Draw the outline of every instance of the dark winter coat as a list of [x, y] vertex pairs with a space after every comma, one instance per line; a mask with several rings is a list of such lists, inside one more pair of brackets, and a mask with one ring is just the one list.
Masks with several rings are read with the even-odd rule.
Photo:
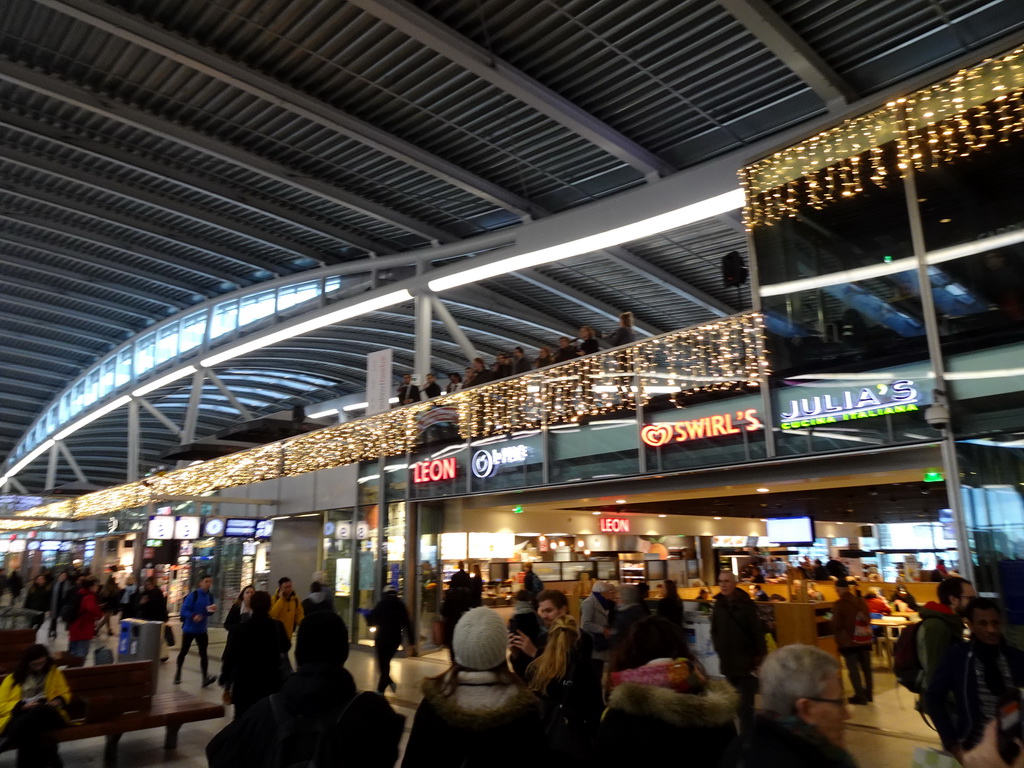
[[663, 598], [658, 601], [657, 608], [657, 615], [668, 620], [677, 626], [681, 626], [683, 622], [683, 606], [680, 600], [673, 601], [667, 598]]
[[281, 654], [288, 652], [291, 644], [282, 624], [266, 615], [261, 615], [241, 624], [228, 634], [227, 642], [222, 661], [221, 685], [231, 687], [236, 719], [243, 716], [257, 701], [280, 690], [282, 682], [280, 667]]
[[525, 573], [523, 586], [525, 590], [529, 591], [535, 596], [544, 589], [543, 582], [537, 574], [531, 571]]
[[242, 604], [236, 601], [231, 607], [224, 621], [223, 627], [230, 632], [232, 630], [241, 623], [249, 620], [252, 615], [250, 611], [242, 612]]
[[[329, 765], [349, 765], [361, 768], [393, 768], [396, 761], [405, 718], [395, 713], [383, 697], [368, 693], [352, 701], [357, 693], [352, 676], [338, 664], [309, 664], [301, 667], [286, 680], [279, 695], [285, 713], [307, 715], [322, 714], [352, 702], [334, 731], [333, 754], [341, 756]], [[263, 766], [268, 756], [274, 753], [277, 742], [277, 724], [269, 697], [257, 702], [243, 717], [232, 722], [212, 739], [206, 749], [209, 768], [236, 768], [240, 766]]]
[[[938, 667], [925, 694], [927, 701], [926, 708], [946, 749], [961, 746], [969, 748], [977, 743], [987, 722], [982, 713], [979, 695], [979, 683], [975, 665], [975, 657], [978, 651], [986, 651], [975, 641], [967, 643], [960, 643], [951, 647]], [[1024, 652], [1004, 644], [999, 649], [1006, 660], [1014, 686], [1024, 686]], [[950, 710], [949, 701], [955, 701], [955, 711]], [[995, 646], [989, 646], [989, 652], [996, 651]]]
[[26, 596], [24, 605], [25, 609], [44, 612], [50, 609], [51, 594], [51, 590], [45, 586], [41, 587], [33, 583], [29, 588]]
[[716, 596], [711, 619], [711, 634], [714, 647], [719, 658], [721, 673], [728, 678], [744, 677], [752, 673], [767, 651], [764, 626], [758, 615], [756, 604], [744, 590], [737, 588], [731, 598], [727, 599], [721, 593]]
[[520, 748], [539, 749], [544, 742], [538, 699], [524, 685], [502, 682], [496, 673], [488, 671], [459, 671], [459, 685], [451, 696], [444, 695], [442, 681], [431, 677], [423, 682], [423, 699], [417, 710], [401, 768], [435, 768], [439, 765], [459, 766], [463, 768], [522, 768], [525, 759]]
[[848, 768], [849, 764], [838, 758], [827, 754], [819, 746], [787, 729], [773, 720], [758, 715], [750, 732], [739, 737], [729, 746], [719, 768], [753, 768], [757, 766], [778, 766], [786, 768]]
[[319, 611], [335, 612], [333, 601], [329, 592], [324, 591], [314, 593], [310, 593], [307, 597], [302, 600], [303, 616], [308, 616]]
[[406, 605], [397, 595], [387, 593], [366, 618], [367, 624], [377, 628], [375, 635], [375, 644], [380, 646], [397, 648], [402, 642], [403, 631], [408, 644], [414, 644], [415, 634]]
[[610, 645], [614, 648], [626, 640], [629, 632], [633, 625], [646, 617], [648, 613], [641, 604], [635, 604], [616, 609], [612, 623], [612, 633], [609, 638]]
[[169, 618], [165, 596], [159, 588], [155, 588], [150, 590], [144, 590], [139, 594], [137, 612], [137, 618], [148, 621], [157, 621], [166, 622]]
[[462, 615], [470, 609], [470, 596], [467, 589], [459, 588], [449, 588], [442, 603], [440, 613], [442, 618], [443, 630], [445, 645], [451, 649], [452, 645], [455, 627]]
[[685, 754], [685, 764], [696, 766], [717, 766], [725, 751], [736, 735], [735, 719], [740, 697], [727, 681], [710, 680], [705, 690], [700, 694], [679, 693], [671, 689], [626, 682], [613, 689], [598, 732], [597, 753], [600, 757], [598, 764], [618, 767], [635, 763], [639, 756], [645, 765], [666, 766], [679, 764]]

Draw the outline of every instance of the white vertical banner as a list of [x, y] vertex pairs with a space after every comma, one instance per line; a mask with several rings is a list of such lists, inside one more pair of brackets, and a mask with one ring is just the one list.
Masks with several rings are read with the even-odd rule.
[[367, 403], [366, 415], [371, 415], [383, 412], [389, 409], [389, 400], [392, 395], [392, 368], [393, 352], [391, 348], [387, 348], [368, 354], [367, 359], [367, 381], [366, 385]]

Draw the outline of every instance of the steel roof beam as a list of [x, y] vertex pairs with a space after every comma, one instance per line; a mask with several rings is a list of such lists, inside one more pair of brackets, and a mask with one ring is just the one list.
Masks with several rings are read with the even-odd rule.
[[0, 337], [15, 339], [30, 344], [48, 347], [52, 349], [65, 351], [72, 354], [78, 354], [95, 357], [105, 355], [113, 345], [113, 341], [108, 341], [101, 350], [83, 348], [83, 347], [51, 340], [45, 340], [38, 337], [28, 337], [23, 333], [19, 334], [6, 329], [0, 328]]
[[314, 234], [332, 238], [344, 244], [382, 255], [396, 253], [395, 249], [382, 243], [331, 223], [282, 206], [268, 199], [246, 197], [245, 193], [215, 179], [196, 176], [184, 169], [164, 164], [145, 155], [125, 153], [123, 148], [96, 140], [80, 133], [58, 128], [48, 123], [38, 122], [17, 114], [7, 113], [0, 121], [0, 128], [8, 128], [30, 135], [43, 138], [59, 146], [77, 151], [118, 165], [132, 171], [139, 171], [162, 180], [171, 182], [238, 207], [278, 221], [287, 225], [302, 228]]
[[[575, 289], [557, 281], [536, 271], [529, 272], [515, 272], [510, 274], [521, 280], [549, 292], [617, 323], [620, 315], [624, 311], [611, 306], [597, 299], [590, 297]], [[634, 327], [651, 336], [660, 335], [666, 331], [646, 323], [634, 321]]]
[[40, 4], [96, 27], [114, 36], [166, 57], [216, 80], [248, 93], [427, 173], [482, 199], [521, 215], [530, 215], [530, 202], [501, 187], [415, 145], [215, 51], [133, 14], [103, 3], [95, 3], [88, 0], [36, 0]]
[[719, 317], [724, 317], [736, 314], [737, 310], [686, 281], [640, 257], [623, 247], [614, 247], [598, 252], [606, 256], [619, 265], [632, 271], [671, 291], [677, 295]]
[[[0, 304], [8, 303], [48, 313], [61, 315], [81, 321], [98, 325], [102, 325], [134, 335], [145, 329], [131, 324], [94, 315], [76, 310], [60, 307], [21, 297], [0, 293]], [[32, 321], [33, 326], [37, 325], [36, 321]]]
[[14, 394], [10, 392], [4, 392], [3, 396], [4, 402], [16, 402], [32, 406], [37, 409], [42, 405], [48, 403], [48, 400], [18, 394]]
[[[57, 267], [42, 261], [33, 261], [13, 255], [4, 251], [0, 256], [0, 263], [8, 264], [43, 275], [44, 279], [51, 280], [56, 277], [75, 283], [95, 284], [97, 280], [86, 275]], [[103, 280], [102, 285], [104, 290], [150, 303], [173, 310], [182, 309], [192, 305], [181, 302], [174, 302], [158, 295]], [[0, 233], [0, 245], [6, 243], [17, 247], [30, 249], [53, 257], [62, 258], [64, 253], [16, 241]], [[78, 259], [84, 263], [88, 260], [79, 254]]]
[[109, 337], [83, 330], [79, 327], [52, 322], [41, 323], [26, 316], [0, 311], [0, 320], [10, 323], [27, 326], [37, 333], [41, 330], [50, 330], [56, 333], [61, 333], [68, 335], [76, 336], [110, 346], [119, 343]]
[[537, 81], [468, 38], [458, 33], [429, 14], [402, 0], [349, 0], [349, 4], [359, 7], [407, 36], [447, 58], [483, 80], [488, 82], [649, 177], [666, 176], [676, 172], [672, 165], [551, 89]]
[[[29, 350], [18, 349], [13, 347], [2, 347], [6, 356], [26, 358], [26, 359], [77, 369], [91, 364], [97, 357], [86, 353], [87, 356], [93, 358], [93, 360], [81, 361], [73, 361], [65, 357], [50, 355]], [[46, 400], [48, 405], [50, 400]], [[7, 396], [6, 392], [3, 396]]]
[[[538, 311], [524, 307], [509, 300], [497, 292], [479, 285], [460, 287], [444, 293], [443, 300], [449, 303], [461, 304], [469, 309], [499, 316], [509, 321], [534, 326], [547, 333], [553, 333], [559, 336], [564, 335], [574, 338], [578, 328], [564, 321]], [[458, 296], [464, 299], [459, 301]]]
[[[3, 282], [7, 284], [21, 287], [32, 291], [91, 305], [96, 307], [136, 317], [148, 324], [154, 320], [153, 313], [146, 314], [117, 302], [98, 298], [82, 292], [59, 287], [49, 288], [44, 287], [43, 284], [4, 275]], [[0, 267], [6, 259], [0, 254]], [[4, 295], [0, 292], [0, 301]]]
[[[114, 270], [159, 285], [179, 290], [199, 299], [207, 298], [194, 285], [182, 280], [157, 274], [151, 270], [135, 267], [123, 262], [106, 259], [89, 254], [80, 253], [72, 249], [53, 245], [45, 241], [39, 241], [9, 232], [1, 232], [0, 240], [46, 251], [73, 260]], [[158, 261], [161, 257], [153, 250], [126, 247], [115, 244], [114, 239], [92, 233], [84, 233], [76, 228], [30, 215], [5, 215], [0, 212], [0, 219], [30, 226], [36, 229], [72, 238], [87, 243], [115, 249], [126, 257], [142, 256]], [[191, 305], [165, 298], [161, 302], [177, 310]]]
[[[140, 222], [132, 216], [94, 205], [81, 198], [77, 198], [72, 202], [48, 190], [38, 189], [19, 181], [12, 180], [8, 177], [5, 182], [5, 192], [36, 202], [40, 202], [64, 212], [85, 216], [130, 230], [141, 235], [166, 241], [176, 246], [182, 246], [203, 252], [213, 257], [228, 260], [250, 269], [263, 269], [276, 275], [278, 266], [254, 256], [247, 258], [242, 252], [219, 245], [211, 245], [198, 238], [178, 232], [173, 235], [163, 231], [163, 225], [150, 229], [145, 222]], [[179, 259], [179, 265], [195, 273], [205, 275], [242, 288], [256, 282], [220, 268]], [[168, 255], [163, 258], [170, 262], [174, 257]]]
[[[18, 158], [4, 157], [4, 161], [90, 187], [102, 192], [109, 192], [190, 220], [198, 224], [210, 226], [247, 238], [261, 244], [316, 261], [321, 265], [327, 264], [323, 252], [287, 240], [269, 232], [263, 232], [241, 221], [237, 221], [182, 200], [178, 200], [155, 194], [147, 190], [134, 187], [111, 178], [98, 178], [94, 174], [72, 166], [67, 166], [37, 154], [30, 155], [20, 151]], [[279, 276], [283, 265], [277, 264], [254, 257], [244, 261], [233, 248], [228, 252], [220, 246], [215, 245], [217, 252], [242, 264], [258, 266]], [[200, 247], [206, 249], [211, 247], [197, 238], [189, 238]]]
[[719, 4], [753, 36], [802, 80], [830, 107], [851, 103], [856, 100], [857, 94], [852, 85], [841, 76], [763, 0], [716, 0]]
[[292, 169], [180, 125], [169, 123], [149, 112], [94, 94], [77, 84], [69, 82], [0, 57], [0, 78], [27, 89], [138, 129], [246, 169], [396, 227], [441, 243], [450, 242], [457, 239], [447, 232], [324, 182], [301, 175]]

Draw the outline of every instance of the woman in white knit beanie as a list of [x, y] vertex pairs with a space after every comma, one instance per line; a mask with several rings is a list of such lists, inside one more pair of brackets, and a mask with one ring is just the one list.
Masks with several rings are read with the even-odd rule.
[[494, 768], [522, 768], [522, 754], [513, 745], [536, 745], [543, 741], [538, 699], [509, 670], [506, 654], [508, 639], [504, 621], [495, 610], [480, 606], [463, 614], [454, 630], [453, 648], [454, 664], [440, 676], [423, 680], [423, 701], [417, 710], [401, 768], [417, 768], [424, 766], [478, 764]]

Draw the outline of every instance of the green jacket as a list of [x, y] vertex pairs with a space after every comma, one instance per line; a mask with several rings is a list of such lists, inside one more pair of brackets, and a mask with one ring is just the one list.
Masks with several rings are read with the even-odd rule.
[[923, 690], [927, 690], [937, 669], [948, 651], [952, 646], [963, 641], [964, 622], [960, 616], [952, 612], [947, 606], [931, 601], [919, 610], [919, 615], [923, 623], [917, 633], [917, 653], [923, 672]]

